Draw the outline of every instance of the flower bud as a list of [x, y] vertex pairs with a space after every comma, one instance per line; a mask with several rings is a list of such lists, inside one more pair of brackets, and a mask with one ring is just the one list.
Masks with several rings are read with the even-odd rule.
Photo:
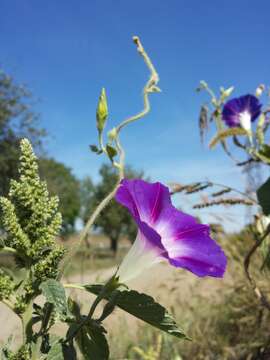
[[96, 113], [97, 128], [100, 134], [102, 132], [105, 126], [106, 120], [108, 116], [108, 111], [106, 95], [105, 90], [103, 87], [100, 95]]
[[209, 86], [208, 85], [204, 80], [201, 80], [200, 83], [200, 87], [201, 89], [205, 89]]
[[111, 141], [115, 140], [117, 136], [117, 132], [116, 128], [114, 128], [110, 130], [107, 135], [110, 141]]
[[220, 89], [221, 93], [221, 96], [223, 100], [230, 96], [232, 93], [234, 89], [234, 87], [232, 86], [227, 89], [222, 88]]
[[264, 84], [260, 84], [257, 88], [255, 92], [255, 95], [258, 97], [260, 97], [265, 89], [265, 85]]

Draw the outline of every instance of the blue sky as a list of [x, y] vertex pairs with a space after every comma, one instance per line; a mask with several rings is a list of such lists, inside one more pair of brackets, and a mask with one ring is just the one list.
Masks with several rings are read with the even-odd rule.
[[123, 132], [122, 139], [127, 155], [127, 162], [139, 169], [143, 169], [153, 180], [189, 182], [207, 178], [240, 186], [241, 175], [219, 149], [212, 153], [200, 144], [197, 124], [199, 105], [207, 99], [204, 95], [195, 93], [195, 89], [201, 79], [205, 79], [216, 90], [221, 85], [227, 87], [235, 84], [237, 95], [253, 91], [261, 81], [269, 85], [269, 45], [270, 32], [269, 19], [270, 1], [233, 0], [224, 1], [174, 0], [161, 1], [93, 0], [56, 0], [0, 0], [0, 65], [19, 81], [25, 83], [40, 100], [35, 108], [41, 115], [41, 122], [51, 135], [47, 142], [47, 148], [50, 155], [70, 166], [79, 178], [89, 174], [96, 181], [102, 159], [89, 152], [88, 145], [96, 142], [95, 115], [96, 103], [101, 88], [106, 87], [110, 113], [109, 126], [113, 126], [126, 117], [139, 111], [142, 106], [141, 92], [148, 75], [143, 61], [137, 54], [131, 39], [133, 35], [139, 35], [159, 73], [162, 93], [152, 95], [152, 113], [141, 122], [132, 125]]

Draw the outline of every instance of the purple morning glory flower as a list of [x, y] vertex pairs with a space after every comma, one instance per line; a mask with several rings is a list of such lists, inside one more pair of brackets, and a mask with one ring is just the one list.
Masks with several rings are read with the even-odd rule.
[[116, 194], [116, 200], [128, 209], [138, 226], [138, 235], [130, 250], [120, 266], [117, 274], [122, 282], [124, 282], [136, 276], [143, 270], [162, 260], [167, 260], [172, 266], [184, 268], [201, 277], [205, 276], [222, 277], [225, 271], [226, 265], [226, 257], [222, 250], [209, 235], [210, 230], [208, 225], [199, 224], [195, 218], [178, 210], [172, 205], [168, 188], [160, 183], [149, 183], [142, 180], [125, 180], [121, 182]]
[[261, 111], [262, 104], [259, 102], [258, 98], [253, 95], [248, 94], [237, 98], [235, 98], [229, 101], [224, 105], [222, 113], [222, 118], [229, 127], [237, 127], [241, 126], [243, 128], [248, 131], [251, 129], [251, 122], [255, 121], [258, 116], [260, 115]]

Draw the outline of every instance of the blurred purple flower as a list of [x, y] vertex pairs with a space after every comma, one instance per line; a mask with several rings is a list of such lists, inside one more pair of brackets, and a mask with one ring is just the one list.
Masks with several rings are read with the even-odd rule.
[[150, 183], [140, 180], [122, 180], [116, 195], [116, 200], [128, 209], [138, 226], [138, 235], [133, 245], [121, 264], [117, 274], [122, 282], [124, 282], [136, 276], [145, 269], [162, 260], [167, 260], [172, 266], [184, 268], [201, 277], [205, 276], [222, 277], [225, 271], [226, 265], [226, 257], [219, 245], [216, 244], [209, 234], [210, 230], [208, 225], [199, 224], [195, 218], [178, 210], [172, 205], [168, 188], [160, 183]]
[[261, 111], [262, 104], [259, 102], [258, 98], [253, 95], [248, 94], [240, 97], [239, 98], [235, 98], [229, 101], [224, 105], [222, 113], [222, 118], [229, 127], [237, 127], [241, 126], [243, 128], [248, 131], [251, 129], [251, 122], [255, 121], [258, 116], [260, 115]]

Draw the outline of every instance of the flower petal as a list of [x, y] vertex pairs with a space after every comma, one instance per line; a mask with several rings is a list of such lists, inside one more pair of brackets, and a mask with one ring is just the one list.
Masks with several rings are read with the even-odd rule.
[[[170, 198], [169, 189], [165, 186], [159, 183], [150, 184], [142, 180], [123, 180], [116, 194], [116, 200], [127, 208], [133, 216], [139, 228], [139, 234], [128, 255], [128, 260], [124, 260], [126, 270], [128, 262], [137, 263], [132, 257], [137, 256], [142, 257], [142, 251], [146, 260], [148, 251], [152, 262], [156, 256], [159, 262], [161, 258], [166, 259], [172, 264], [177, 267], [182, 267], [189, 270], [199, 276], [207, 276], [222, 277], [226, 267], [226, 257], [222, 250], [209, 235], [210, 231], [209, 226], [205, 225], [199, 224], [195, 218], [176, 209], [172, 204]], [[140, 250], [134, 251], [133, 247]]]
[[151, 184], [143, 180], [129, 180], [123, 179], [121, 183], [116, 195], [116, 200], [127, 208], [131, 213], [135, 219], [139, 219], [144, 222], [148, 224], [153, 224], [159, 216], [162, 209], [171, 203], [169, 192], [169, 189], [160, 183], [153, 183]]
[[123, 283], [127, 282], [136, 277], [145, 270], [162, 261], [164, 259], [160, 255], [162, 250], [157, 247], [149, 247], [149, 243], [148, 240], [140, 230], [138, 232], [136, 239], [120, 266], [117, 272], [117, 276], [119, 277], [119, 281]]
[[231, 99], [224, 105], [222, 113], [222, 118], [226, 123], [230, 127], [235, 127], [240, 126], [240, 120], [239, 115], [244, 112], [250, 113], [251, 121], [257, 120], [255, 119], [260, 115], [261, 111], [262, 104], [259, 102], [258, 98], [251, 94], [247, 94], [238, 98]]
[[219, 245], [216, 244], [214, 240], [211, 239], [209, 226], [197, 222], [195, 218], [178, 210], [172, 206], [170, 206], [161, 213], [159, 221], [156, 225], [155, 229], [161, 236], [161, 241], [167, 251], [162, 256], [167, 257], [172, 265], [178, 267], [182, 267], [189, 270], [199, 276], [209, 276], [222, 277], [225, 271], [226, 265], [226, 257]]
[[174, 245], [169, 252], [169, 260], [171, 264], [177, 267], [182, 267], [201, 277], [205, 276], [222, 277], [225, 271], [227, 262], [226, 257], [220, 246], [213, 241], [209, 235], [209, 227], [206, 225], [201, 225], [199, 224], [188, 231], [184, 232], [178, 236], [178, 239], [174, 239]]

